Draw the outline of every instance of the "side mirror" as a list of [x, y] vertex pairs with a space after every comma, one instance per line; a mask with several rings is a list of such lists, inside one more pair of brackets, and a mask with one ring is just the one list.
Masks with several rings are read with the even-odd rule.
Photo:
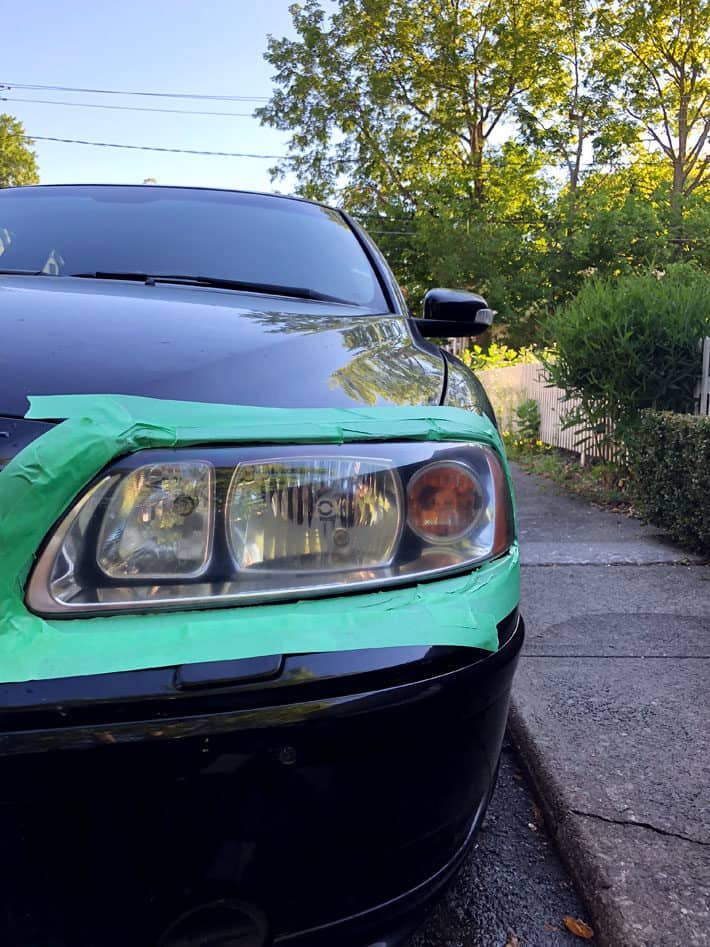
[[428, 291], [424, 299], [424, 318], [414, 319], [421, 334], [426, 337], [471, 337], [479, 335], [492, 325], [495, 312], [489, 308], [484, 298], [474, 293], [438, 288]]

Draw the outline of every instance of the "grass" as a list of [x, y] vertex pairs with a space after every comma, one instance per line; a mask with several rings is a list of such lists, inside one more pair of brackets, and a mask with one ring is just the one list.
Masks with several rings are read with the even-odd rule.
[[539, 442], [527, 442], [515, 439], [507, 432], [502, 433], [509, 459], [517, 463], [528, 472], [537, 474], [553, 481], [568, 491], [604, 507], [631, 514], [632, 508], [627, 489], [628, 479], [626, 471], [617, 465], [605, 462], [593, 462], [581, 467], [578, 455], [557, 448], [546, 446]]

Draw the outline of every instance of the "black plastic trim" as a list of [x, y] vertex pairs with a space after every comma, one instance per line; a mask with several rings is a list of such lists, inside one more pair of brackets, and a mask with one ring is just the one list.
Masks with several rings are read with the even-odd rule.
[[[361, 673], [342, 673], [344, 652], [286, 657], [280, 677], [224, 687], [176, 689], [175, 667], [23, 684], [0, 684], [0, 756], [58, 749], [85, 749], [108, 742], [141, 742], [156, 739], [175, 739], [242, 729], [259, 730], [283, 725], [286, 707], [290, 718], [297, 721], [362, 713], [365, 708], [401, 703], [409, 689], [463, 675], [484, 685], [489, 676], [517, 659], [524, 636], [524, 625], [516, 610], [499, 625], [500, 648], [496, 653], [464, 648], [431, 648], [412, 660], [411, 649], [374, 649], [347, 653], [346, 662], [371, 658], [375, 668]], [[309, 670], [309, 661], [321, 662], [320, 677]], [[141, 687], [153, 691], [138, 697]], [[383, 659], [383, 652], [388, 652], [389, 667]], [[115, 698], [118, 687], [122, 690], [122, 698]]]

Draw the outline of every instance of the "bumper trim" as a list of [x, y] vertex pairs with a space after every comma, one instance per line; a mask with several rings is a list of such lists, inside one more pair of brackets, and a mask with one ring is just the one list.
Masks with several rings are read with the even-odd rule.
[[475, 650], [459, 649], [470, 658], [454, 667], [446, 664], [444, 670], [422, 664], [414, 678], [407, 681], [363, 680], [360, 688], [355, 680], [347, 682], [351, 690], [345, 693], [315, 693], [302, 690], [299, 699], [287, 701], [284, 687], [278, 689], [281, 693], [265, 688], [263, 696], [271, 697], [274, 702], [260, 706], [252, 702], [237, 708], [178, 714], [172, 700], [160, 716], [125, 720], [104, 720], [94, 723], [23, 729], [3, 729], [0, 717], [0, 758], [59, 750], [86, 750], [103, 746], [205, 737], [235, 731], [255, 731], [307, 723], [313, 720], [343, 718], [369, 710], [374, 694], [379, 707], [397, 707], [413, 700], [424, 682], [454, 680], [457, 675], [470, 674], [483, 677], [512, 660], [521, 648], [524, 624], [516, 610], [510, 617], [513, 631], [507, 631], [508, 619], [498, 627], [506, 628], [506, 637], [501, 643], [499, 650], [480, 658]]

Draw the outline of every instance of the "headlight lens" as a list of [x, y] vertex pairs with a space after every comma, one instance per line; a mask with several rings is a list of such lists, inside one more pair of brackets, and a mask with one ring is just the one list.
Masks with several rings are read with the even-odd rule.
[[177, 577], [192, 578], [201, 574], [208, 564], [212, 537], [212, 465], [205, 462], [153, 464], [140, 467], [120, 480], [107, 503], [97, 540], [97, 564], [107, 577], [115, 579], [143, 577], [152, 580]]
[[85, 491], [48, 539], [30, 579], [26, 602], [36, 612], [49, 615], [95, 614], [107, 611], [205, 607], [323, 594], [407, 582], [417, 577], [450, 573], [505, 552], [514, 538], [511, 500], [500, 460], [490, 448], [474, 444], [406, 444], [372, 444], [360, 453], [353, 446], [258, 448], [197, 448], [136, 453], [114, 464]]
[[399, 481], [395, 472], [376, 460], [332, 457], [307, 458], [242, 464], [238, 467], [231, 484], [227, 507], [228, 540], [238, 570], [258, 570], [324, 572], [384, 566], [391, 561], [400, 530], [401, 503]]
[[471, 531], [479, 515], [484, 512], [484, 498], [482, 488], [472, 470], [464, 464], [449, 461], [428, 464], [414, 474], [408, 485], [408, 499], [409, 523], [414, 532], [427, 542], [444, 543], [460, 539]]

